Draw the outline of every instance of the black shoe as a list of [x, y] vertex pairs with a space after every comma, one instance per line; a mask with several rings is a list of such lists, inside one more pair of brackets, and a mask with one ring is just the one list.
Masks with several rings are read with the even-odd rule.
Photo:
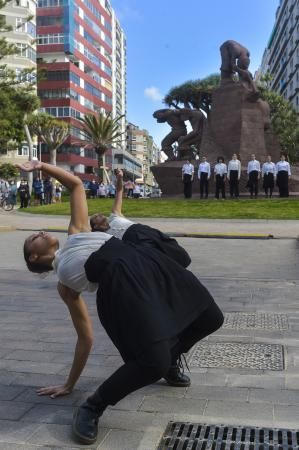
[[101, 411], [92, 404], [88, 400], [81, 404], [75, 412], [73, 418], [73, 423], [72, 428], [73, 432], [77, 439], [81, 444], [92, 444], [97, 441], [98, 429], [98, 424], [99, 418], [102, 414], [103, 410]]
[[184, 374], [184, 368], [182, 362], [181, 357], [179, 357], [175, 365], [172, 365], [169, 370], [167, 374], [164, 378], [166, 381], [170, 386], [179, 387], [186, 387], [190, 386], [191, 382], [189, 377], [188, 376]]

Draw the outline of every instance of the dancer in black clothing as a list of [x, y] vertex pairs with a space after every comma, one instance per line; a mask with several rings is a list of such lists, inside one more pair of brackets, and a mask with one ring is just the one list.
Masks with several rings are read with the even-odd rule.
[[123, 365], [106, 380], [75, 412], [73, 424], [73, 433], [82, 444], [90, 444], [96, 442], [98, 430], [98, 421], [108, 405], [114, 405], [131, 392], [167, 376], [172, 365], [183, 352], [187, 352], [197, 341], [217, 330], [223, 324], [223, 315], [210, 294], [194, 275], [156, 248], [125, 242], [105, 233], [91, 233], [88, 222], [88, 212], [84, 188], [81, 180], [60, 168], [36, 161], [17, 166], [24, 171], [42, 170], [47, 175], [55, 178], [70, 190], [71, 218], [68, 231], [69, 236], [63, 248], [58, 251], [59, 243], [55, 237], [43, 232], [35, 233], [27, 238], [24, 245], [24, 255], [29, 271], [40, 273], [53, 270], [59, 275], [58, 292], [69, 309], [78, 337], [73, 364], [65, 384], [61, 386], [52, 386], [39, 389], [39, 395], [49, 395], [53, 397], [69, 394], [78, 380], [87, 361], [92, 345], [92, 324], [84, 301], [80, 294], [85, 290], [97, 291], [97, 305], [100, 320], [109, 336], [118, 349], [124, 361]]

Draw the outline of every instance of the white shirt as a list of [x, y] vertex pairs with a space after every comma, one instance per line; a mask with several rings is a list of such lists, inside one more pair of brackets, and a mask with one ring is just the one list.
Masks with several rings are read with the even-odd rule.
[[94, 292], [98, 287], [98, 283], [90, 283], [87, 279], [84, 267], [84, 265], [90, 255], [97, 250], [113, 236], [100, 232], [93, 233], [89, 232], [70, 235], [67, 240], [63, 248], [58, 250], [55, 254], [55, 258], [53, 264], [54, 270], [57, 274], [59, 281], [64, 285], [79, 293], [86, 291]]
[[125, 232], [130, 226], [134, 224], [135, 223], [131, 221], [122, 216], [112, 213], [108, 218], [108, 222], [110, 226], [110, 228], [105, 232], [121, 240]]
[[198, 177], [200, 180], [200, 174], [202, 173], [206, 173], [208, 174], [208, 178], [210, 178], [211, 171], [210, 164], [211, 163], [205, 162], [201, 162], [198, 169]]
[[282, 171], [287, 171], [289, 176], [291, 176], [290, 164], [286, 161], [278, 161], [276, 164], [276, 170], [277, 172]]
[[228, 177], [231, 170], [237, 170], [238, 172], [238, 177], [242, 176], [241, 175], [241, 164], [239, 160], [230, 160], [228, 164]]
[[263, 176], [268, 174], [271, 173], [275, 176], [276, 174], [276, 168], [274, 163], [272, 162], [265, 162], [262, 167], [262, 172]]
[[227, 167], [225, 163], [217, 163], [214, 168], [214, 174], [217, 175], [223, 176], [223, 175], [227, 174]]
[[106, 186], [102, 184], [100, 185], [99, 186], [98, 191], [98, 195], [105, 196], [106, 196]]
[[133, 190], [133, 193], [139, 194], [140, 192], [140, 186], [136, 184]]
[[190, 164], [185, 163], [182, 168], [182, 173], [185, 174], [192, 175], [194, 172], [194, 168], [193, 164], [189, 163]]
[[248, 162], [247, 170], [247, 174], [248, 174], [253, 171], [257, 171], [260, 172], [261, 170], [260, 166], [260, 162], [255, 159], [256, 160], [252, 160]]

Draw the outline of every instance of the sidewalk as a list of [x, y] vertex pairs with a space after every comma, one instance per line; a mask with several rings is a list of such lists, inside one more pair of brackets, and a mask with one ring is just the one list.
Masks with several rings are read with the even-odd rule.
[[[22, 257], [22, 244], [28, 232], [0, 232], [0, 450], [74, 450], [86, 448], [101, 450], [156, 450], [169, 420], [213, 424], [292, 428], [298, 429], [299, 417], [299, 338], [298, 283], [299, 253], [297, 240], [271, 240], [257, 241], [184, 238], [180, 241], [190, 253], [192, 258], [191, 270], [201, 278], [225, 313], [226, 321], [222, 329], [207, 339], [189, 358], [192, 385], [185, 389], [169, 387], [162, 380], [136, 392], [105, 412], [100, 421], [99, 439], [95, 445], [86, 447], [73, 442], [70, 429], [74, 408], [110, 374], [122, 363], [119, 356], [97, 319], [94, 296], [85, 296], [94, 323], [95, 341], [92, 353], [81, 378], [71, 395], [56, 399], [36, 396], [35, 390], [38, 386], [63, 384], [71, 364], [76, 337], [65, 305], [57, 297], [55, 276], [42, 280], [26, 271]], [[37, 225], [36, 216], [30, 218], [30, 225]], [[59, 239], [65, 239], [65, 234], [58, 234]], [[172, 223], [178, 227], [180, 220]]]
[[[299, 220], [241, 220], [199, 219], [195, 219], [137, 218], [130, 218], [131, 220], [152, 226], [168, 233], [177, 233], [226, 234], [243, 234], [272, 235], [278, 238], [297, 238], [299, 234]], [[20, 229], [31, 229], [35, 230], [44, 229], [67, 229], [69, 219], [65, 216], [35, 215], [15, 211], [8, 213], [0, 210], [0, 230], [8, 230], [9, 227]]]

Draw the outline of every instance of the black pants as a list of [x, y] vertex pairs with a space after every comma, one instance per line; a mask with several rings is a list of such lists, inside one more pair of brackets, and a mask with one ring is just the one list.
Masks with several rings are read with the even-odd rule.
[[270, 192], [270, 197], [272, 197], [272, 194], [274, 186], [274, 175], [271, 173], [269, 173], [264, 175], [263, 184], [264, 189], [266, 196], [268, 196], [268, 192]]
[[277, 176], [277, 185], [279, 189], [279, 193], [280, 197], [288, 197], [289, 195], [289, 188], [288, 184], [289, 176], [287, 171], [286, 171], [280, 170], [282, 171], [278, 171]]
[[184, 174], [183, 177], [184, 190], [184, 194], [185, 198], [191, 198], [192, 196], [192, 183], [191, 178], [192, 180], [192, 175], [186, 174]]
[[168, 340], [157, 342], [152, 344], [133, 360], [129, 360], [111, 375], [97, 390], [91, 398], [94, 403], [103, 403], [107, 406], [114, 405], [127, 395], [147, 385], [155, 382], [164, 377], [167, 373], [170, 367], [181, 353], [186, 353], [197, 342], [214, 332], [222, 326], [224, 318], [222, 312], [214, 302], [209, 308], [204, 311], [200, 316], [177, 336], [176, 341], [174, 345]]
[[251, 198], [253, 195], [254, 194], [256, 198], [258, 194], [258, 171], [254, 170], [249, 173], [249, 179], [248, 183], [249, 185]]
[[204, 194], [206, 199], [207, 197], [208, 199], [208, 187], [209, 183], [208, 178], [208, 173], [204, 172], [200, 172], [200, 198], [203, 198]]
[[239, 196], [239, 182], [238, 178], [239, 174], [238, 170], [230, 170], [229, 175], [230, 193], [230, 197], [236, 196], [234, 197], [238, 198]]
[[20, 208], [27, 208], [28, 206], [28, 200], [29, 200], [26, 196], [26, 198], [22, 196], [20, 196]]
[[219, 198], [220, 190], [223, 198], [225, 198], [225, 182], [224, 175], [220, 176], [222, 175], [217, 174], [216, 177], [216, 189], [215, 196], [218, 200]]

